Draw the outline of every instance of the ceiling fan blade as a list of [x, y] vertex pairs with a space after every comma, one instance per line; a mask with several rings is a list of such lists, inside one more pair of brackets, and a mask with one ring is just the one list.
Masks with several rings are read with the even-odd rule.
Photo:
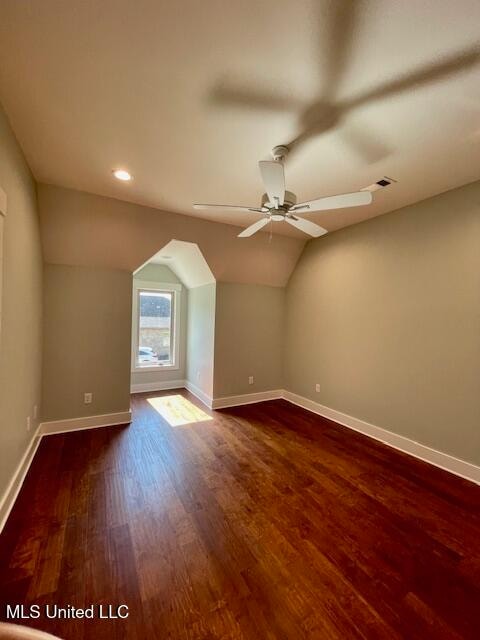
[[210, 209], [217, 210], [217, 209], [224, 210], [242, 211], [253, 212], [258, 212], [260, 213], [269, 211], [266, 207], [262, 208], [249, 207], [241, 206], [225, 205], [217, 204], [194, 204], [192, 208], [199, 210], [206, 210]]
[[278, 161], [260, 161], [259, 166], [263, 182], [271, 203], [277, 208], [284, 204], [285, 188], [285, 181], [284, 168], [282, 163]]
[[258, 231], [271, 221], [269, 217], [265, 217], [243, 230], [237, 237], [249, 237]]
[[366, 191], [353, 192], [355, 193], [344, 194], [321, 198], [318, 199], [297, 204], [289, 209], [293, 212], [305, 209], [311, 212], [335, 209], [367, 205], [371, 203], [373, 199], [372, 194]]
[[209, 96], [209, 101], [216, 105], [250, 110], [255, 109], [270, 112], [295, 112], [304, 107], [303, 102], [288, 94], [272, 93], [265, 93], [261, 90], [257, 90], [240, 84], [232, 84], [228, 80], [217, 83], [212, 89]]
[[355, 47], [355, 32], [359, 18], [360, 9], [359, 4], [356, 0], [336, 0], [329, 6], [328, 13], [320, 3], [318, 10], [318, 18], [320, 33], [322, 33], [322, 27], [327, 24], [326, 36], [318, 38], [320, 46], [317, 60], [325, 62], [325, 66], [322, 70], [323, 85], [322, 96], [323, 100], [331, 102], [336, 101], [339, 88], [344, 80]]
[[303, 232], [308, 234], [314, 237], [319, 237], [329, 232], [322, 227], [308, 220], [294, 217], [286, 217], [285, 221]]
[[346, 101], [344, 105], [345, 109], [350, 109], [381, 99], [387, 98], [400, 92], [417, 90], [423, 86], [469, 69], [480, 63], [480, 51], [477, 44], [472, 46], [444, 59], [437, 63], [430, 63], [415, 70], [364, 92]]

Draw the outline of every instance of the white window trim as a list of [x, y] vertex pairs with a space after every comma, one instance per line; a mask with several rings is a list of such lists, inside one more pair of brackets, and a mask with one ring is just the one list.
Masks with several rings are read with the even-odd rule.
[[[131, 373], [148, 372], [158, 372], [176, 370], [180, 369], [180, 333], [181, 299], [182, 285], [177, 283], [167, 283], [147, 281], [133, 279], [132, 312], [132, 340]], [[174, 315], [173, 338], [173, 345], [174, 363], [166, 365], [146, 366], [137, 366], [136, 356], [138, 348], [138, 305], [139, 291], [145, 290], [170, 292], [174, 294]]]

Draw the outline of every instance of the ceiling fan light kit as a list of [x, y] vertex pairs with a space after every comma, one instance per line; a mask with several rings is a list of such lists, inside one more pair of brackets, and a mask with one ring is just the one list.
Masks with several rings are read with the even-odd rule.
[[275, 146], [272, 152], [273, 161], [259, 161], [259, 169], [266, 192], [262, 197], [260, 207], [247, 207], [231, 205], [193, 204], [194, 208], [202, 210], [232, 210], [263, 214], [263, 218], [243, 230], [237, 237], [249, 237], [261, 229], [271, 221], [278, 222], [286, 222], [292, 226], [313, 237], [318, 237], [329, 232], [315, 223], [297, 216], [297, 212], [308, 213], [350, 207], [367, 205], [371, 203], [373, 199], [371, 190], [363, 190], [352, 193], [324, 197], [297, 204], [297, 198], [295, 194], [286, 190], [285, 185], [284, 160], [288, 154], [288, 149], [285, 145]]

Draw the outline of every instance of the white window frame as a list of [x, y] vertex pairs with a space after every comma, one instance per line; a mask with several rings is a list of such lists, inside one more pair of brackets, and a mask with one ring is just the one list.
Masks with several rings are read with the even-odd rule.
[[[132, 344], [131, 369], [132, 373], [175, 370], [180, 369], [180, 333], [181, 299], [182, 285], [175, 283], [164, 283], [138, 280], [134, 279], [133, 284], [132, 307]], [[169, 364], [160, 364], [153, 366], [140, 366], [137, 362], [137, 358], [139, 331], [139, 296], [141, 291], [146, 291], [172, 293], [173, 297], [173, 320], [172, 324], [173, 332], [173, 345], [171, 345], [171, 351], [173, 354], [173, 363]]]

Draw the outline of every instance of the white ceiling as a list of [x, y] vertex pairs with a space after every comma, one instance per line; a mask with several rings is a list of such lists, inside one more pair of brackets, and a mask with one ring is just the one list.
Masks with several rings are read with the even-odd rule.
[[[302, 200], [359, 189], [386, 175], [399, 182], [376, 194], [376, 202], [368, 207], [309, 215], [330, 231], [480, 178], [480, 66], [473, 48], [478, 45], [480, 14], [479, 0], [416, 0], [412, 2], [376, 1], [226, 0], [41, 0], [2, 0], [0, 26], [0, 96], [37, 180], [57, 184], [177, 212], [242, 225], [255, 221], [253, 215], [222, 212], [212, 215], [191, 209], [192, 202], [214, 202], [258, 206], [262, 189], [256, 162], [268, 158], [270, 149], [316, 127], [317, 133], [295, 147], [286, 165], [287, 187]], [[133, 183], [117, 183], [110, 174], [114, 167], [128, 168], [135, 176]], [[299, 235], [289, 224], [277, 223], [274, 232]]]
[[[198, 246], [194, 243], [172, 240], [150, 259], [146, 264], [161, 264], [170, 268], [188, 289], [215, 283], [215, 278], [208, 264]], [[136, 272], [145, 266], [143, 264]]]

